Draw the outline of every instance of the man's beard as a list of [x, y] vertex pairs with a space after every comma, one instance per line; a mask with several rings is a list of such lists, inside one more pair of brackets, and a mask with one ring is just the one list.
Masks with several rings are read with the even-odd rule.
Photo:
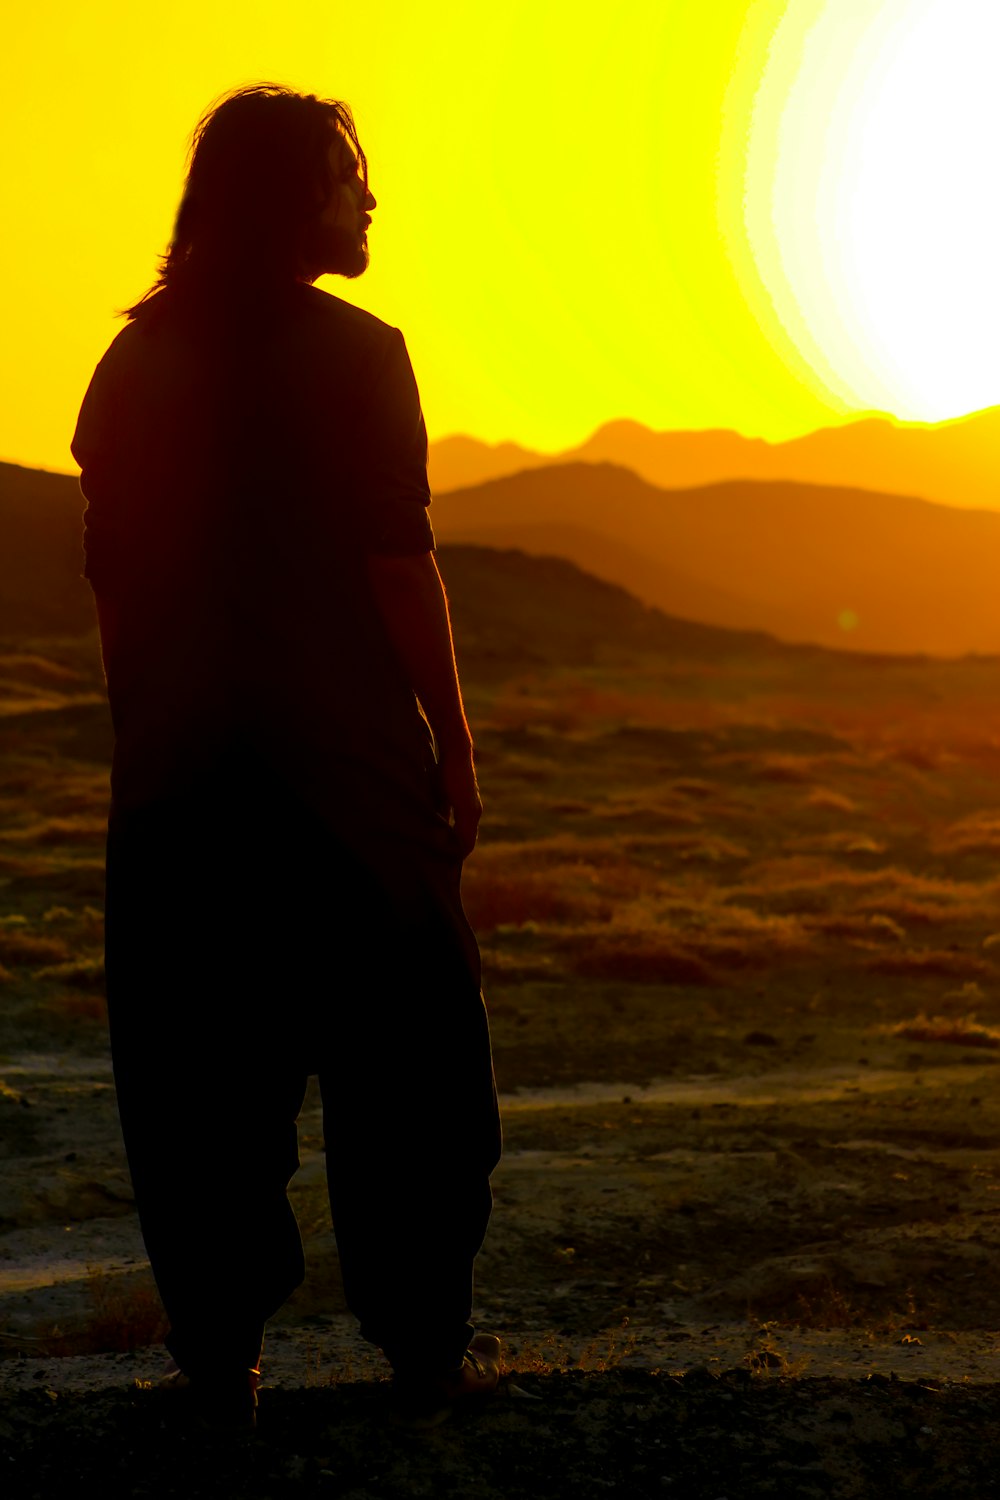
[[370, 258], [367, 243], [342, 225], [332, 225], [324, 231], [322, 245], [322, 274], [337, 274], [349, 279], [359, 277], [368, 267]]

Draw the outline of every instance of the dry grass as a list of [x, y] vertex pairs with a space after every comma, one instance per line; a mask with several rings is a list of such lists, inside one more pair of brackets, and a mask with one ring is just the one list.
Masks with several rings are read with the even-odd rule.
[[91, 1311], [85, 1333], [104, 1352], [130, 1352], [162, 1341], [167, 1331], [167, 1320], [152, 1277], [112, 1275], [96, 1271], [91, 1274], [88, 1283]]
[[931, 1042], [992, 1049], [1000, 1048], [1000, 1029], [983, 1024], [973, 1015], [964, 1016], [926, 1015], [920, 1014], [911, 1020], [903, 1021], [883, 1028], [885, 1034], [894, 1038], [917, 1042]]
[[59, 991], [54, 995], [46, 998], [42, 1003], [45, 1013], [59, 1021], [65, 1022], [104, 1023], [107, 1017], [107, 1003], [103, 993], [90, 993], [83, 991], [70, 989]]
[[857, 810], [857, 803], [849, 796], [835, 789], [823, 785], [812, 788], [805, 799], [805, 805], [814, 809], [842, 814], [855, 814]]
[[0, 925], [0, 961], [6, 963], [33, 966], [63, 962], [69, 958], [70, 950], [62, 938], [47, 936], [37, 936], [20, 924], [14, 925]]
[[619, 904], [611, 923], [561, 935], [557, 944], [564, 954], [579, 953], [573, 971], [593, 977], [631, 979], [636, 982], [711, 983], [718, 979], [717, 969], [752, 969], [809, 952], [810, 936], [798, 919], [757, 912], [750, 908], [730, 906], [704, 899], [700, 904], [683, 902], [669, 896], [651, 897]]
[[623, 726], [683, 730], [715, 729], [741, 719], [741, 706], [720, 699], [700, 696], [692, 698], [675, 692], [628, 690], [569, 677], [546, 677], [516, 680], [502, 688], [489, 706], [486, 724], [491, 729], [509, 732], [540, 729], [570, 735]]
[[[103, 950], [104, 913], [90, 905], [75, 908], [59, 905], [44, 908], [36, 919], [35, 929], [22, 913], [0, 918], [0, 957], [7, 963], [0, 963], [0, 984], [18, 983], [29, 996], [36, 980], [45, 987], [34, 992], [34, 1003], [56, 1019], [69, 1020], [104, 1021], [106, 1013]], [[51, 993], [53, 985], [60, 987], [55, 994]]]
[[783, 785], [809, 783], [819, 768], [815, 757], [774, 754], [759, 756], [755, 765], [751, 764], [748, 768], [756, 778]]
[[534, 924], [560, 927], [610, 921], [620, 901], [649, 890], [656, 878], [629, 856], [622, 840], [605, 839], [584, 840], [564, 834], [526, 844], [495, 843], [478, 852], [467, 868], [463, 880], [463, 900], [473, 926], [487, 934], [499, 928]]
[[901, 925], [943, 926], [958, 923], [993, 923], [1000, 901], [1000, 881], [992, 878], [978, 882], [917, 874], [895, 865], [874, 869], [844, 868], [816, 855], [798, 854], [763, 860], [750, 866], [729, 889], [731, 897], [781, 910], [815, 914], [849, 913], [886, 917]]
[[551, 980], [561, 977], [563, 970], [557, 956], [547, 953], [526, 953], [519, 950], [511, 951], [486, 942], [481, 945], [483, 970], [488, 983], [503, 982], [514, 984]]
[[515, 1337], [504, 1339], [501, 1355], [501, 1374], [527, 1373], [548, 1374], [567, 1367], [569, 1356], [567, 1346], [553, 1333], [549, 1332], [537, 1338], [519, 1339]]
[[48, 685], [54, 682], [66, 683], [79, 681], [82, 673], [65, 665], [50, 660], [40, 655], [26, 652], [2, 652], [0, 656], [0, 672], [5, 678], [10, 674], [16, 679], [18, 686], [22, 686], [27, 682], [34, 682], [44, 685]]
[[[700, 833], [694, 836], [641, 834], [614, 838], [563, 834], [526, 842], [488, 845], [469, 865], [464, 886], [467, 911], [490, 951], [489, 968], [512, 978], [533, 979], [551, 971], [553, 959], [577, 977], [645, 984], [713, 984], [725, 973], [764, 968], [817, 952], [827, 935], [820, 922], [811, 923], [797, 912], [775, 912], [746, 886], [733, 887], [715, 875], [714, 868], [745, 855], [745, 849], [729, 840]], [[850, 933], [874, 946], [905, 935], [887, 916], [850, 918]], [[822, 907], [826, 895], [816, 881], [817, 900]]]
[[916, 1309], [914, 1293], [910, 1288], [901, 1293], [901, 1305], [877, 1312], [852, 1301], [850, 1294], [827, 1275], [807, 1290], [801, 1288], [792, 1296], [790, 1291], [788, 1309], [782, 1312], [771, 1312], [769, 1327], [791, 1327], [826, 1331], [841, 1330], [859, 1331], [884, 1339], [892, 1336], [909, 1327], [921, 1326]]
[[85, 818], [106, 831], [109, 796], [108, 776], [103, 769], [97, 773], [79, 768], [68, 769], [49, 786], [40, 809], [52, 818]]
[[639, 822], [645, 828], [668, 829], [691, 829], [699, 827], [703, 820], [701, 815], [689, 807], [676, 807], [638, 798], [618, 798], [605, 804], [586, 809], [598, 820], [605, 823], [620, 825]]
[[809, 916], [803, 919], [805, 930], [826, 938], [845, 941], [867, 947], [877, 944], [905, 942], [906, 932], [899, 924], [883, 913], [868, 915], [854, 915], [847, 913], [829, 915], [821, 914]]
[[980, 958], [970, 954], [938, 949], [911, 949], [906, 951], [883, 955], [867, 960], [865, 966], [871, 973], [902, 978], [920, 977], [976, 978], [991, 972], [991, 965]]
[[[322, 1335], [308, 1335], [303, 1342], [301, 1360], [303, 1372], [300, 1383], [307, 1388], [324, 1388], [333, 1386], [388, 1381], [391, 1377], [391, 1372], [382, 1353], [365, 1345], [333, 1358]], [[267, 1341], [265, 1338], [264, 1365], [265, 1383], [267, 1378]]]
[[51, 817], [13, 828], [6, 829], [2, 836], [9, 843], [40, 845], [55, 845], [102, 842], [107, 834], [107, 817], [78, 815], [76, 816]]
[[823, 833], [810, 833], [787, 841], [786, 846], [790, 852], [817, 853], [832, 855], [868, 855], [879, 856], [885, 853], [887, 847], [885, 843], [864, 832], [848, 829], [839, 829]]
[[46, 876], [50, 869], [49, 861], [41, 855], [16, 856], [0, 853], [0, 876], [15, 880], [30, 882]]
[[775, 1340], [769, 1336], [755, 1339], [752, 1347], [744, 1356], [743, 1363], [755, 1378], [773, 1378], [796, 1379], [805, 1374], [809, 1364], [809, 1355], [803, 1355], [797, 1358], [790, 1358], [779, 1348], [775, 1346]]
[[658, 854], [673, 863], [681, 864], [702, 863], [712, 866], [733, 862], [743, 862], [750, 857], [750, 849], [724, 835], [705, 832], [697, 834], [680, 834], [671, 836], [643, 835], [626, 837], [622, 842], [626, 853], [643, 855], [648, 858]]
[[638, 984], [689, 985], [704, 986], [718, 983], [718, 977], [706, 962], [682, 944], [648, 931], [627, 932], [619, 929], [584, 941], [576, 933], [562, 943], [567, 968], [578, 977]]
[[485, 866], [472, 865], [463, 883], [463, 902], [473, 927], [487, 934], [502, 926], [519, 926], [529, 923], [561, 924], [611, 916], [609, 905], [588, 891], [573, 890], [568, 880], [562, 884], [545, 874], [529, 870], [519, 874]]
[[937, 852], [956, 855], [971, 854], [995, 855], [1000, 852], [1000, 811], [982, 811], [962, 819], [939, 832], [933, 842]]
[[702, 779], [694, 778], [682, 778], [672, 782], [669, 789], [674, 793], [700, 801], [712, 799], [718, 794], [718, 788], [711, 783]]
[[894, 1337], [904, 1329], [924, 1326], [916, 1310], [916, 1299], [912, 1289], [903, 1293], [903, 1304], [891, 1310], [878, 1313], [856, 1306], [843, 1291], [830, 1280], [826, 1280], [810, 1293], [799, 1292], [796, 1296], [795, 1316], [776, 1321], [793, 1328], [816, 1329], [851, 1329], [881, 1340]]
[[505, 1339], [501, 1357], [501, 1375], [512, 1375], [529, 1373], [546, 1375], [571, 1369], [602, 1372], [616, 1367], [634, 1351], [637, 1340], [626, 1319], [620, 1327], [605, 1330], [598, 1334], [577, 1354], [565, 1340], [550, 1332], [535, 1338], [519, 1339], [515, 1338]]
[[[544, 829], [529, 841], [521, 842], [492, 841], [477, 851], [467, 870], [468, 876], [481, 871], [500, 869], [512, 874], [536, 871], [586, 872], [586, 879], [594, 879], [594, 872], [600, 871], [605, 879], [612, 879], [628, 869], [630, 863], [625, 855], [623, 840], [613, 835], [583, 837], [576, 833], [554, 832]], [[633, 871], [633, 882], [637, 887], [645, 877], [641, 871]], [[633, 835], [630, 842], [639, 843]]]
[[23, 914], [12, 914], [0, 919], [0, 961], [9, 977], [8, 965], [31, 971], [32, 979], [58, 982], [80, 990], [98, 993], [104, 990], [103, 947], [103, 913], [94, 907], [86, 905], [75, 909], [64, 906], [47, 907], [36, 921], [45, 930], [37, 932]]
[[60, 963], [43, 967], [36, 971], [36, 978], [56, 980], [75, 989], [103, 993], [106, 986], [104, 963], [103, 957], [97, 954], [83, 956]]
[[87, 1292], [89, 1307], [86, 1315], [76, 1327], [64, 1329], [55, 1325], [26, 1342], [33, 1352], [56, 1357], [113, 1353], [129, 1353], [162, 1342], [168, 1330], [167, 1319], [150, 1272], [111, 1273], [92, 1267], [88, 1273]]
[[810, 1295], [800, 1292], [796, 1296], [797, 1315], [794, 1324], [799, 1327], [828, 1330], [857, 1328], [863, 1326], [865, 1321], [864, 1314], [851, 1304], [841, 1289], [828, 1280]]
[[[616, 667], [562, 668], [553, 660], [498, 685], [497, 676], [471, 682], [488, 816], [482, 844], [466, 868], [463, 890], [470, 919], [482, 939], [487, 973], [510, 984], [591, 979], [600, 984], [694, 986], [729, 1009], [750, 1001], [763, 973], [788, 983], [788, 1006], [808, 1008], [821, 990], [829, 1010], [872, 1003], [885, 991], [907, 993], [882, 1015], [978, 1008], [977, 999], [942, 1001], [935, 992], [992, 979], [1000, 940], [1000, 882], [988, 867], [1000, 829], [1000, 718], [991, 671], [974, 664], [861, 663], [847, 658], [754, 657], [690, 661], [667, 654]], [[100, 913], [80, 914], [84, 900], [97, 904], [108, 792], [106, 766], [16, 741], [0, 770], [0, 875], [30, 921], [17, 931], [0, 927], [0, 959], [32, 1004], [69, 1017], [101, 1016]], [[91, 639], [50, 671], [47, 647], [24, 645], [0, 670], [13, 681], [58, 686], [61, 672], [87, 671], [99, 687], [99, 665]], [[660, 1004], [646, 991], [639, 1005]]]

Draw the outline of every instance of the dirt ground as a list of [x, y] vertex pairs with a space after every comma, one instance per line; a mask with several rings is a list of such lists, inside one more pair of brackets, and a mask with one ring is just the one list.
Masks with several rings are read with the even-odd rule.
[[[1, 1422], [6, 1495], [46, 1497], [73, 1489], [114, 1497], [342, 1496], [354, 1500], [395, 1500], [413, 1496], [484, 1496], [484, 1500], [619, 1495], [635, 1500], [666, 1495], [692, 1500], [733, 1500], [737, 1497], [974, 1496], [996, 1496], [995, 1453], [981, 1439], [995, 1424], [997, 1386], [946, 1387], [876, 1378], [756, 1380], [741, 1368], [717, 1376], [700, 1369], [683, 1378], [640, 1370], [522, 1376], [474, 1419], [464, 1418], [419, 1439], [397, 1433], [380, 1421], [380, 1391], [368, 1384], [267, 1392], [256, 1441], [238, 1446], [204, 1438], [171, 1419], [157, 1393], [122, 1390], [91, 1397], [39, 1390], [6, 1403]], [[6, 1458], [21, 1455], [22, 1478]]]
[[269, 1332], [259, 1437], [249, 1449], [224, 1452], [179, 1421], [154, 1383], [164, 1360], [155, 1344], [129, 1353], [85, 1353], [120, 1321], [155, 1308], [130, 1199], [104, 1056], [28, 1056], [6, 1063], [1, 1103], [9, 1146], [3, 1185], [0, 1452], [7, 1494], [48, 1497], [72, 1483], [120, 1495], [274, 1495], [288, 1492], [377, 1498], [419, 1494], [701, 1496], [991, 1495], [1000, 1371], [997, 1354], [1000, 1113], [992, 1054], [941, 1044], [906, 1048], [848, 1032], [805, 1040], [775, 1027], [770, 1041], [745, 1037], [700, 1053], [695, 1036], [683, 1074], [646, 1086], [636, 1081], [529, 1089], [505, 1096], [506, 1156], [495, 1177], [496, 1211], [479, 1272], [477, 1320], [505, 1336], [507, 1376], [490, 1410], [421, 1441], [396, 1435], [384, 1423], [385, 1369], [357, 1337], [343, 1303], [325, 1202], [319, 1101], [311, 1093], [301, 1119], [302, 1165], [293, 1193], [307, 1248], [308, 1280]]
[[321, 1118], [312, 1092], [300, 1120], [301, 1167], [292, 1191], [307, 1250], [308, 1280], [268, 1331], [258, 1439], [243, 1447], [207, 1442], [153, 1386], [163, 1366], [162, 1317], [143, 1255], [118, 1131], [104, 1029], [101, 905], [109, 739], [93, 639], [19, 644], [0, 664], [0, 1493], [44, 1498], [78, 1489], [123, 1496], [589, 1496], [932, 1496], [982, 1500], [999, 1493], [1000, 1161], [1000, 712], [995, 663], [882, 662], [745, 647], [734, 655], [656, 655], [645, 636], [633, 659], [530, 664], [512, 677], [518, 646], [485, 630], [467, 676], [487, 801], [482, 844], [467, 869], [467, 902], [482, 942], [506, 1141], [490, 1234], [479, 1262], [476, 1321], [505, 1339], [505, 1379], [489, 1408], [419, 1441], [386, 1428], [384, 1366], [358, 1338], [344, 1304], [325, 1196]]

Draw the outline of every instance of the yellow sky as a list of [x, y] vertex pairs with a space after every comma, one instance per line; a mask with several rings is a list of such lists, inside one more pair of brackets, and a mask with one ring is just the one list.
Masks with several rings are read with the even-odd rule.
[[7, 148], [0, 198], [6, 233], [0, 242], [0, 319], [5, 345], [0, 380], [0, 458], [69, 470], [68, 439], [90, 370], [117, 329], [114, 312], [145, 290], [170, 233], [190, 129], [209, 101], [238, 84], [266, 78], [347, 100], [355, 111], [379, 204], [370, 236], [372, 267], [361, 281], [322, 283], [405, 330], [432, 438], [459, 431], [554, 451], [577, 442], [605, 420], [629, 416], [656, 428], [725, 426], [778, 440], [842, 418], [872, 400], [800, 347], [744, 223], [752, 120], [764, 118], [759, 94], [782, 22], [794, 8], [804, 29], [827, 9], [824, 0], [628, 0], [591, 9], [565, 0], [512, 0], [489, 8], [451, 0], [377, 0], [365, 7], [295, 0], [281, 8], [265, 0], [176, 0], [156, 6], [131, 0], [57, 0], [7, 17], [1, 69]]

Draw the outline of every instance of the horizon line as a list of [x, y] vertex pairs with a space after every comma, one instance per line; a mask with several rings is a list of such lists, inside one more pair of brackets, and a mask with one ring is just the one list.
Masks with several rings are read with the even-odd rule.
[[[864, 409], [785, 438], [771, 439], [759, 434], [748, 433], [738, 428], [716, 425], [655, 428], [633, 417], [622, 416], [605, 419], [578, 443], [552, 449], [531, 446], [511, 436], [492, 441], [468, 432], [454, 431], [429, 439], [429, 448], [458, 441], [474, 443], [490, 451], [510, 447], [545, 458], [559, 458], [585, 447], [596, 437], [609, 428], [626, 425], [640, 428], [655, 437], [719, 434], [734, 436], [745, 442], [777, 448], [826, 432], [838, 431], [846, 427], [871, 422], [886, 423], [899, 431], [932, 430], [961, 425], [1000, 408], [999, 403], [938, 420], [907, 419], [879, 409]], [[77, 468], [64, 469], [22, 459], [1, 456], [0, 464], [38, 472], [76, 478], [79, 472]]]

